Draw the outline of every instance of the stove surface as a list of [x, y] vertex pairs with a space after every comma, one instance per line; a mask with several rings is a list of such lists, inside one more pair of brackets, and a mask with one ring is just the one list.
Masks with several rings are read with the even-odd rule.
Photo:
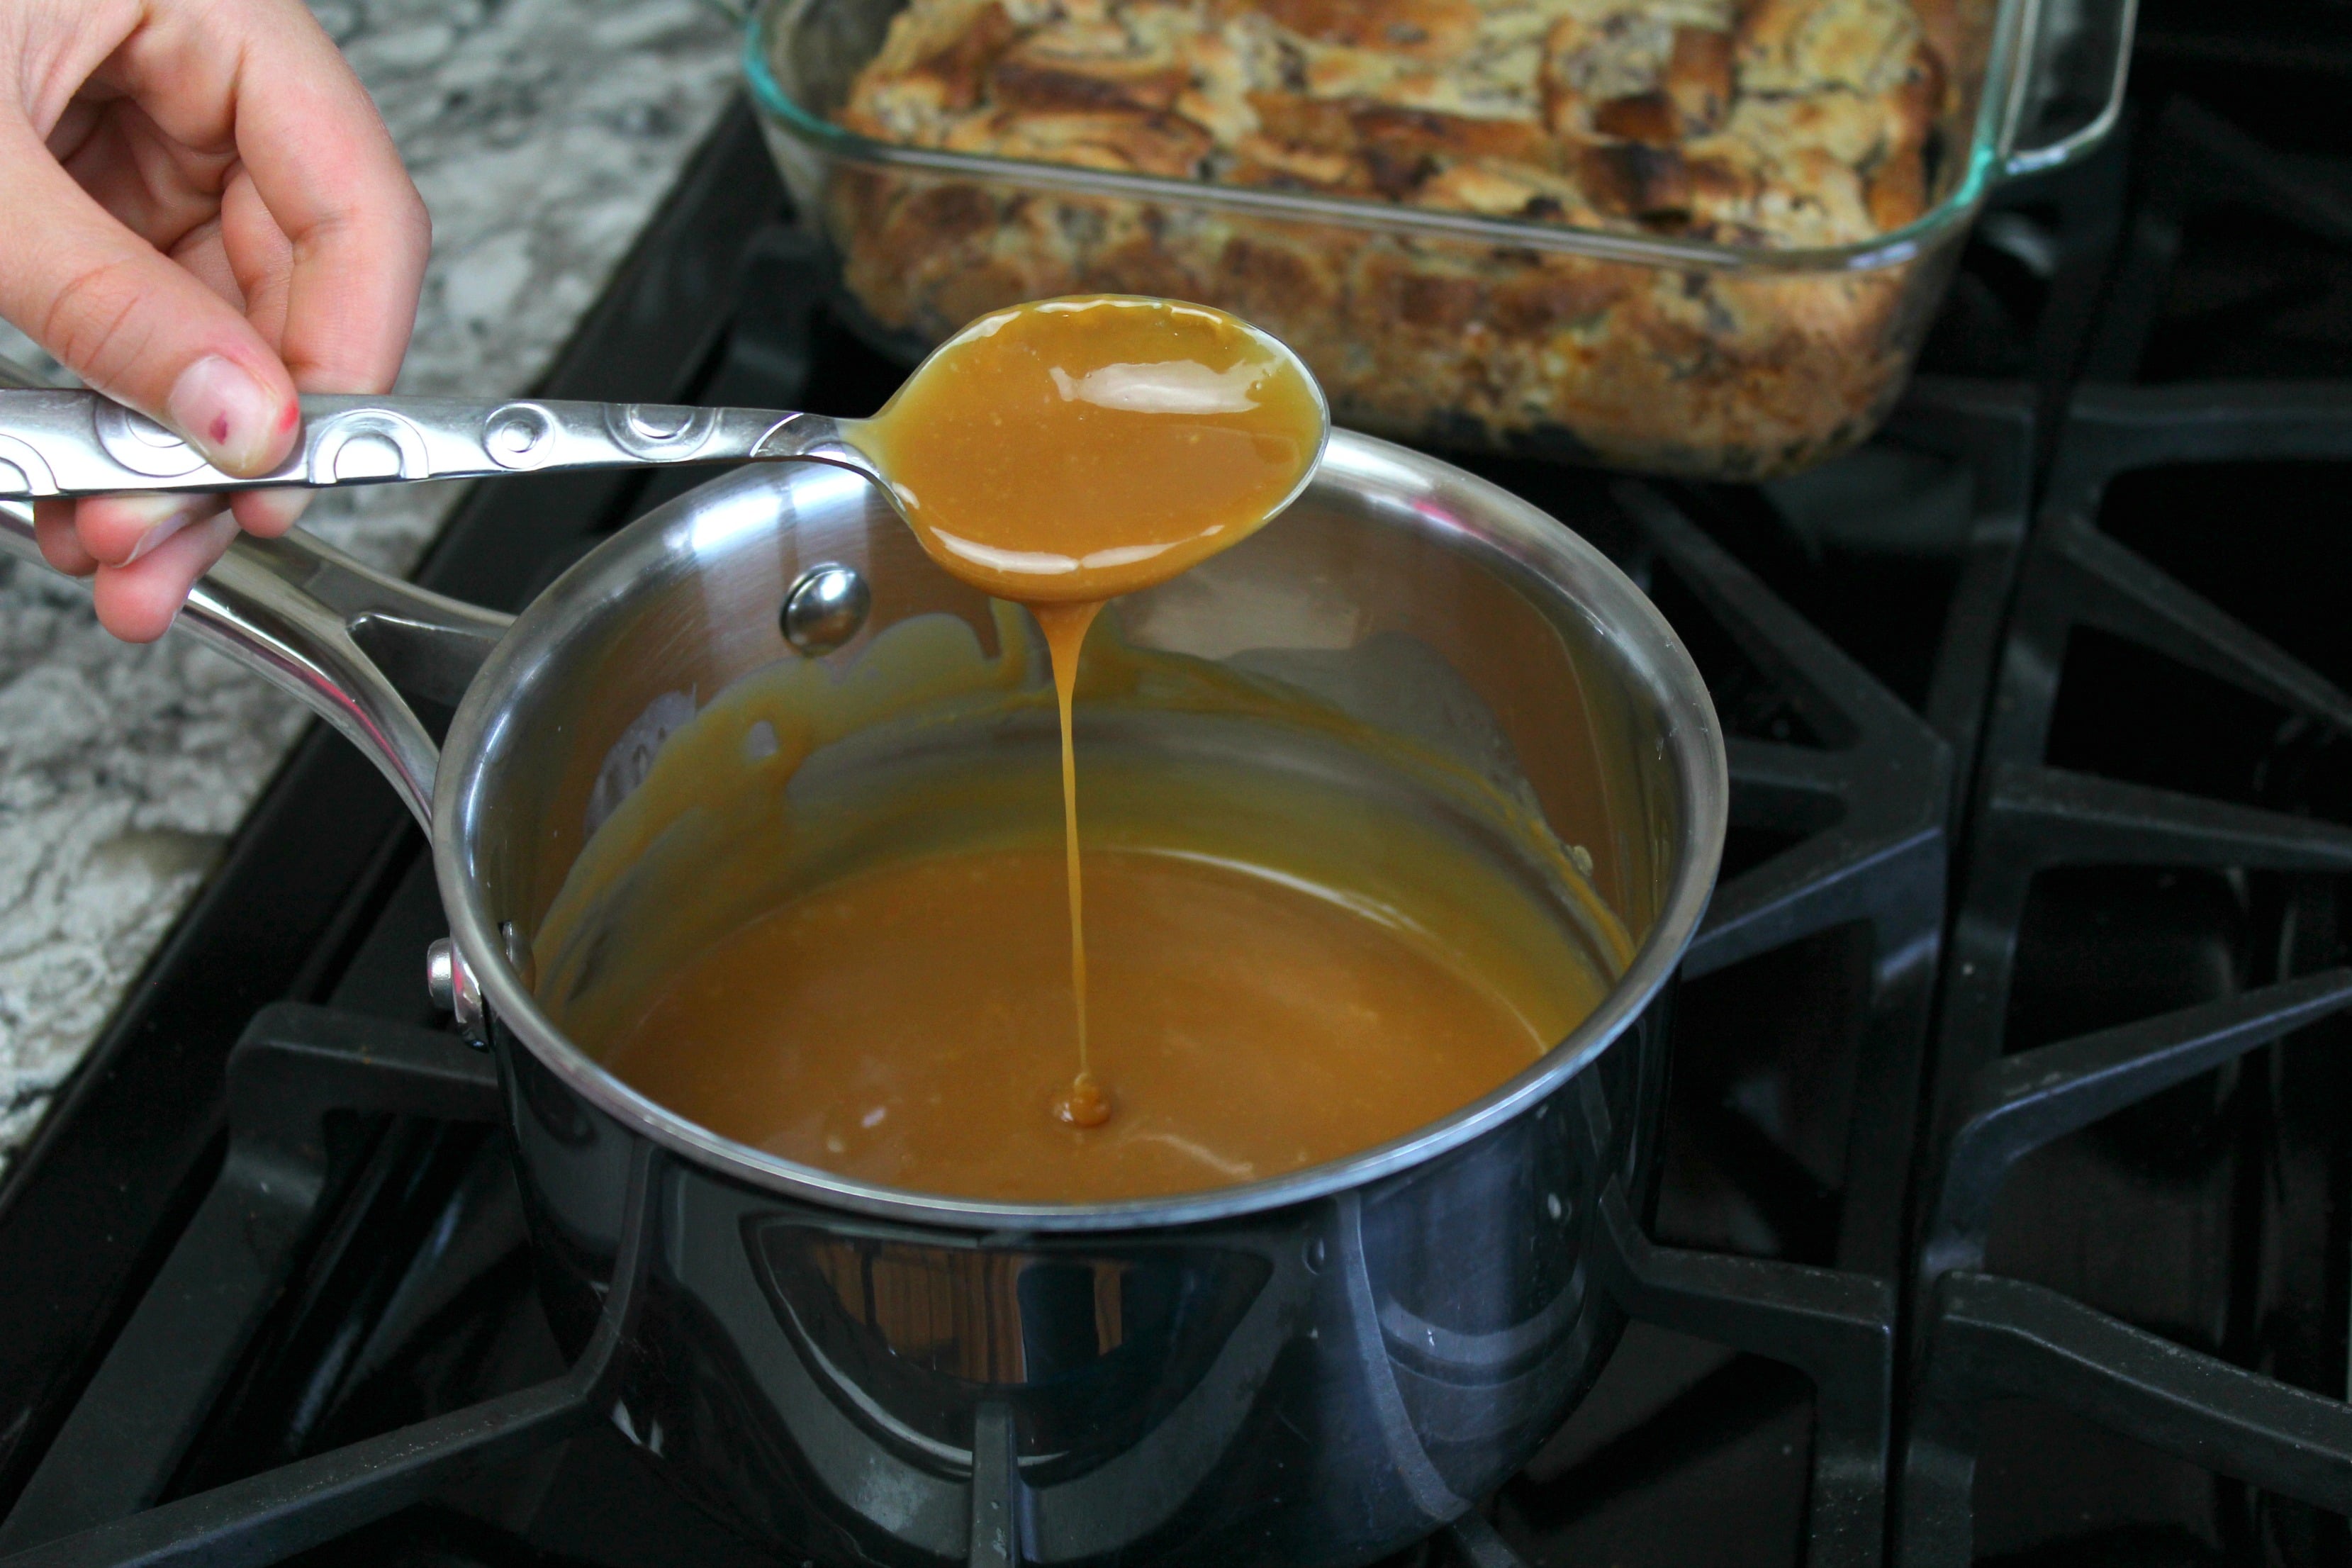
[[[1735, 818], [1721, 888], [1685, 970], [1657, 1207], [1625, 1255], [1633, 1325], [1591, 1394], [1532, 1463], [1472, 1517], [1397, 1563], [1685, 1568], [1802, 1563], [2342, 1564], [2352, 1558], [2352, 528], [2351, 34], [2337, 5], [2272, 0], [2240, 16], [2148, 0], [2129, 122], [2095, 159], [2014, 190], [1979, 223], [1912, 393], [1879, 439], [1816, 472], [1754, 487], [1673, 486], [1486, 455], [1460, 458], [1603, 545], [1654, 596], [1699, 660], [1729, 735]], [[358, 758], [324, 734], [305, 744], [0, 1202], [0, 1563], [251, 1562], [645, 1565], [766, 1561], [666, 1489], [569, 1375], [539, 1306], [488, 1061], [440, 1029], [417, 981], [424, 947], [445, 930], [418, 837]], [[857, 333], [820, 252], [793, 228], [746, 116], [716, 138], [543, 392], [871, 412], [903, 372]], [[521, 478], [477, 493], [420, 576], [431, 587], [511, 606], [690, 476]]]

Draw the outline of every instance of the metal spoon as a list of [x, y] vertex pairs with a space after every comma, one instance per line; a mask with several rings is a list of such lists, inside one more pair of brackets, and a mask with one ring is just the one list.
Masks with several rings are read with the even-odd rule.
[[[29, 387], [0, 391], [0, 497], [74, 498], [131, 492], [197, 492], [272, 488], [308, 488], [476, 478], [522, 472], [808, 458], [850, 468], [881, 483], [903, 513], [911, 500], [888, 481], [873, 452], [891, 408], [869, 422], [789, 411], [530, 399], [500, 400], [389, 395], [316, 395], [301, 397], [302, 435], [287, 459], [262, 476], [236, 477], [215, 468], [186, 441], [157, 422], [93, 392]], [[1034, 312], [1065, 316], [1098, 308], [1148, 308], [1192, 317], [1223, 316], [1204, 307], [1119, 296], [1034, 302], [982, 318], [937, 349], [912, 373], [900, 395], [928, 378], [961, 345], [994, 336], [1006, 321]], [[1319, 424], [1317, 458], [1329, 413], [1309, 371], [1287, 346], [1233, 318], [1224, 318], [1311, 392]], [[1118, 408], [1148, 386], [1129, 376], [1115, 389]], [[1310, 458], [1276, 512], [1303, 489], [1316, 464]], [[22, 372], [0, 363], [0, 386], [27, 379]]]

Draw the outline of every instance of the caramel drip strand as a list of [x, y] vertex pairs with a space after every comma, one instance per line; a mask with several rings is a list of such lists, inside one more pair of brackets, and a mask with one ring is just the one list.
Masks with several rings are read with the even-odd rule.
[[1092, 1074], [1087, 1023], [1087, 985], [1082, 870], [1078, 835], [1073, 718], [1074, 698], [1081, 650], [1087, 632], [1103, 605], [1101, 600], [1033, 605], [1050, 650], [1058, 708], [1072, 983], [1077, 1049], [1077, 1069], [1069, 1090], [1055, 1101], [1055, 1114], [1064, 1121], [1080, 1128], [1098, 1127], [1108, 1120], [1112, 1109], [1109, 1097]]

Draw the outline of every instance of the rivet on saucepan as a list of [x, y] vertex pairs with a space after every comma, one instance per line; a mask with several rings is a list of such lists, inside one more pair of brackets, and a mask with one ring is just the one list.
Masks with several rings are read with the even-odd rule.
[[436, 1006], [451, 1014], [460, 1028], [470, 1033], [478, 1031], [483, 1016], [478, 986], [451, 938], [435, 940], [427, 949], [427, 992]]
[[863, 626], [872, 606], [871, 589], [857, 570], [844, 564], [829, 563], [812, 567], [796, 580], [785, 597], [779, 619], [785, 640], [805, 656], [815, 657], [834, 651], [852, 640]]

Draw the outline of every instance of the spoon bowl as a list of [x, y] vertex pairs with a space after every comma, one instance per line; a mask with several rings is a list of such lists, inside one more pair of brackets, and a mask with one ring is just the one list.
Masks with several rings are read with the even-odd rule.
[[946, 571], [993, 595], [1030, 604], [1096, 602], [1153, 585], [1253, 533], [1294, 501], [1310, 481], [1329, 437], [1329, 408], [1311, 372], [1285, 343], [1236, 317], [1207, 307], [1138, 296], [1092, 295], [1027, 303], [980, 317], [929, 355], [873, 419], [842, 424], [841, 439], [863, 453], [928, 552]]

